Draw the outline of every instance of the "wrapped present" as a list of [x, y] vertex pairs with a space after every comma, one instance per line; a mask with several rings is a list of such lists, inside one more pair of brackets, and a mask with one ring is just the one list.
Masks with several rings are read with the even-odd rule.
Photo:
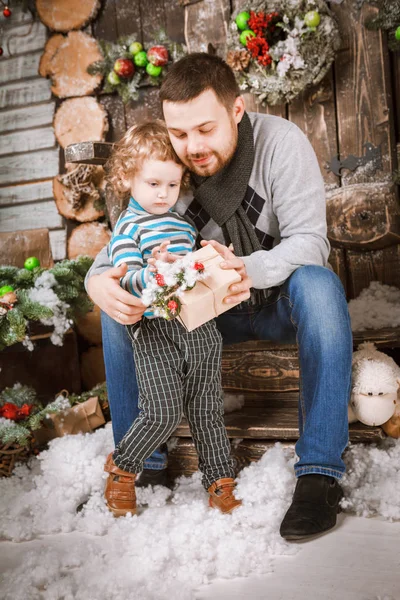
[[189, 332], [210, 320], [216, 317], [240, 303], [240, 302], [227, 304], [223, 303], [223, 299], [230, 294], [229, 288], [232, 284], [240, 282], [241, 278], [235, 269], [222, 269], [219, 264], [225, 261], [218, 252], [211, 245], [207, 245], [202, 248], [191, 255], [191, 258], [204, 266], [204, 278], [196, 282], [196, 284], [193, 289], [183, 292], [179, 298], [181, 306], [178, 318]]
[[42, 428], [35, 432], [35, 439], [40, 442], [47, 441], [55, 437], [60, 437], [67, 435], [90, 432], [105, 423], [105, 419], [99, 401], [98, 396], [90, 398], [84, 402], [75, 405], [68, 409], [55, 413], [50, 413], [45, 420]]

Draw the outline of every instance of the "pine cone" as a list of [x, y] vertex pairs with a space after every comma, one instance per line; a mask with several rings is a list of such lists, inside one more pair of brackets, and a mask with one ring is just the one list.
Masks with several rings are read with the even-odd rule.
[[244, 50], [233, 51], [229, 51], [227, 55], [226, 61], [229, 66], [235, 71], [241, 71], [247, 68], [249, 64], [251, 56], [249, 52], [243, 49]]

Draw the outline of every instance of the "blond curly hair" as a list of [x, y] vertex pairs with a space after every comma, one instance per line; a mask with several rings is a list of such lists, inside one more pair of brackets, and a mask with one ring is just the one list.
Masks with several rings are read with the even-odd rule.
[[[166, 161], [170, 160], [184, 167], [174, 150], [170, 141], [167, 128], [163, 120], [158, 119], [133, 126], [128, 130], [120, 141], [114, 145], [113, 151], [107, 165], [107, 180], [109, 181], [118, 197], [125, 198], [130, 195], [130, 190], [125, 179], [131, 179], [141, 168], [144, 160], [148, 159]], [[181, 181], [184, 185], [188, 182], [185, 173]]]

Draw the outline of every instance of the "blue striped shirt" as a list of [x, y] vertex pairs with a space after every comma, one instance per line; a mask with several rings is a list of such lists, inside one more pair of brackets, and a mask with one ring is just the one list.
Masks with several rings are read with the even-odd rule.
[[[127, 209], [122, 212], [115, 226], [108, 248], [108, 255], [113, 266], [120, 266], [123, 262], [129, 266], [126, 274], [120, 281], [121, 286], [133, 295], [140, 298], [143, 290], [152, 275], [148, 267], [148, 260], [154, 247], [159, 245], [166, 240], [171, 240], [167, 251], [183, 255], [194, 250], [197, 234], [196, 229], [186, 219], [175, 212], [170, 211], [161, 215], [150, 214], [142, 208], [138, 202], [131, 197]], [[155, 318], [152, 310], [148, 309], [143, 315], [149, 318]]]

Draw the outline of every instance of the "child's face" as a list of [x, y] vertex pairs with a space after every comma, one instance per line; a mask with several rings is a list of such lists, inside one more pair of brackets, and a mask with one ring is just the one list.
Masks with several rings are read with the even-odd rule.
[[149, 159], [144, 161], [141, 169], [129, 180], [131, 193], [132, 197], [140, 204], [143, 209], [152, 214], [164, 214], [176, 203], [178, 198], [183, 171], [183, 167], [177, 164], [173, 161], [165, 161]]

